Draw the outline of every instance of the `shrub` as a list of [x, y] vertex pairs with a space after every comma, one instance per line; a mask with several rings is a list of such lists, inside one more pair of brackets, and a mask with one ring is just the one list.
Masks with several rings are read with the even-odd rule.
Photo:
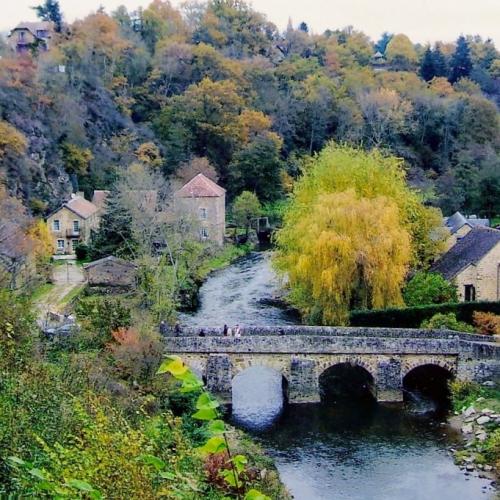
[[113, 340], [108, 347], [113, 356], [116, 366], [122, 377], [126, 378], [130, 378], [136, 381], [148, 382], [154, 374], [160, 363], [163, 351], [163, 346], [159, 338], [151, 334], [140, 333], [137, 329], [131, 328], [120, 328], [112, 333]]
[[75, 251], [76, 257], [79, 260], [85, 260], [89, 254], [89, 248], [86, 244], [80, 243], [75, 247]]
[[90, 335], [88, 340], [96, 347], [102, 347], [112, 340], [112, 332], [122, 328], [128, 328], [132, 321], [130, 309], [124, 305], [122, 301], [118, 298], [114, 298], [97, 296], [91, 296], [80, 299], [76, 304], [75, 311], [78, 318], [81, 322], [85, 333]]
[[456, 286], [450, 283], [437, 273], [429, 273], [420, 271], [416, 273], [413, 277], [407, 284], [403, 292], [404, 300], [407, 306], [415, 306], [431, 304], [437, 304], [457, 301], [457, 295]]
[[419, 328], [423, 320], [429, 319], [434, 315], [438, 313], [446, 314], [452, 312], [456, 315], [457, 319], [464, 322], [472, 324], [473, 320], [473, 314], [475, 311], [488, 312], [500, 314], [500, 302], [466, 302], [462, 303], [455, 303], [437, 304], [404, 308], [391, 308], [380, 310], [358, 310], [351, 311], [350, 318], [351, 326], [379, 327], [398, 328]]
[[442, 314], [444, 313], [438, 313], [433, 316], [429, 319], [422, 322], [421, 327], [427, 329], [447, 329], [464, 332], [470, 333], [474, 333], [474, 328], [470, 325], [464, 322], [458, 321], [454, 313]]
[[500, 315], [485, 312], [475, 311], [473, 314], [473, 321], [475, 326], [479, 333], [487, 335], [500, 335]]
[[454, 410], [457, 411], [461, 411], [465, 407], [467, 407], [474, 403], [481, 393], [482, 388], [478, 383], [471, 381], [453, 380], [449, 382], [450, 393], [452, 398]]

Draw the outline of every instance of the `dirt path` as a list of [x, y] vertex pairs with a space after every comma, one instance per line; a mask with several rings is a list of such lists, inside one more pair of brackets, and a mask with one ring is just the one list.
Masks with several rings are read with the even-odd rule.
[[63, 264], [54, 266], [53, 271], [53, 288], [39, 299], [36, 304], [41, 319], [45, 317], [49, 312], [57, 313], [61, 313], [66, 304], [64, 298], [76, 288], [82, 286], [84, 282], [84, 276], [81, 267], [77, 265], [74, 261], [67, 261]]

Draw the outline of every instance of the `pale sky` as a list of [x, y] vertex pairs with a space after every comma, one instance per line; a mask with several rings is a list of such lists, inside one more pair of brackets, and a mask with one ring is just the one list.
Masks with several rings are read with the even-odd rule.
[[[351, 25], [367, 34], [375, 41], [383, 31], [406, 33], [415, 42], [453, 41], [461, 34], [478, 34], [485, 38], [491, 37], [500, 48], [500, 0], [253, 0], [252, 4], [255, 10], [262, 12], [281, 29], [285, 27], [290, 16], [295, 25], [304, 20], [313, 32], [320, 33], [328, 28], [335, 29]], [[59, 0], [66, 20], [72, 21], [94, 11], [102, 4], [108, 13], [120, 5], [125, 5], [130, 11], [140, 6], [147, 6], [151, 0]], [[43, 2], [41, 0], [0, 0], [0, 31], [4, 32], [20, 21], [35, 20], [35, 13], [29, 7]], [[171, 0], [174, 5], [179, 5], [183, 0]]]

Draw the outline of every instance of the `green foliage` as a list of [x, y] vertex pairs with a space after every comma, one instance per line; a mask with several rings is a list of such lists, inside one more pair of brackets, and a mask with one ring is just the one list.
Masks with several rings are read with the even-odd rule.
[[54, 23], [55, 29], [58, 32], [60, 32], [62, 28], [62, 22], [63, 18], [58, 0], [45, 0], [44, 3], [33, 8], [36, 12], [39, 18], [44, 21], [50, 21]]
[[473, 315], [475, 311], [482, 311], [500, 314], [500, 302], [465, 302], [461, 303], [451, 303], [389, 309], [368, 311], [356, 310], [351, 312], [350, 317], [351, 326], [381, 327], [392, 328], [419, 328], [423, 320], [429, 319], [436, 314], [440, 313], [445, 314], [450, 313], [454, 313], [459, 321], [472, 324], [473, 320]]
[[469, 333], [474, 333], [475, 331], [474, 327], [464, 322], [458, 321], [454, 313], [449, 313], [445, 314], [441, 313], [437, 313], [429, 319], [422, 322], [421, 327], [425, 329], [447, 329], [451, 330], [464, 332]]
[[75, 253], [77, 260], [82, 261], [88, 258], [89, 248], [86, 244], [80, 243], [75, 247]]
[[454, 83], [461, 79], [469, 76], [472, 69], [472, 64], [469, 44], [464, 36], [460, 36], [457, 40], [456, 45], [456, 49], [451, 60], [451, 67], [450, 82]]
[[443, 278], [440, 274], [428, 272], [419, 271], [410, 280], [403, 291], [403, 295], [405, 303], [408, 307], [453, 302], [457, 302], [457, 295], [456, 286]]
[[61, 145], [61, 149], [66, 171], [70, 174], [75, 174], [79, 176], [84, 176], [88, 170], [90, 161], [93, 159], [93, 155], [89, 149], [85, 149], [70, 143], [66, 142]]
[[235, 200], [232, 207], [232, 214], [234, 223], [246, 229], [247, 233], [253, 219], [260, 216], [262, 211], [262, 207], [256, 194], [249, 191], [243, 191]]
[[[220, 468], [215, 474], [215, 479], [220, 477], [224, 480], [226, 487], [240, 498], [240, 491], [248, 487], [249, 479], [247, 475], [247, 469], [248, 459], [244, 455], [231, 453], [227, 432], [224, 422], [220, 419], [219, 402], [203, 389], [203, 385], [190, 369], [186, 366], [179, 356], [168, 356], [157, 371], [159, 375], [168, 373], [181, 383], [179, 390], [184, 393], [191, 392], [199, 394], [195, 406], [197, 411], [192, 415], [193, 419], [208, 423], [207, 429], [210, 436], [203, 445], [197, 451], [204, 457], [207, 462], [211, 459], [218, 457], [225, 457]], [[250, 488], [247, 492], [245, 498], [252, 499], [271, 500], [267, 496], [254, 489]]]
[[87, 342], [89, 342], [89, 346], [102, 347], [111, 340], [113, 332], [121, 328], [126, 328], [130, 326], [132, 321], [130, 308], [122, 302], [120, 298], [100, 296], [89, 296], [80, 298], [75, 307], [75, 311], [78, 319], [82, 322]]

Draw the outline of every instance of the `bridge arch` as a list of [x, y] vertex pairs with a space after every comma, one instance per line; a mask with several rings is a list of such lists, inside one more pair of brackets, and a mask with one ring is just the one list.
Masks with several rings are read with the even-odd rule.
[[371, 401], [376, 400], [376, 379], [367, 363], [350, 360], [339, 360], [339, 362], [332, 364], [320, 372], [318, 381], [319, 385], [320, 399], [327, 402], [336, 402], [341, 400], [348, 401], [358, 400]]
[[439, 362], [428, 361], [417, 363], [412, 367], [406, 370], [402, 379], [402, 384], [405, 401], [414, 402], [424, 400], [431, 400], [438, 404], [436, 408], [442, 406], [446, 406], [449, 402], [449, 381], [453, 379], [455, 374], [454, 366], [442, 360]]
[[441, 368], [449, 372], [453, 377], [456, 376], [457, 370], [457, 362], [456, 358], [447, 358], [425, 355], [427, 356], [415, 359], [404, 359], [401, 368], [401, 376], [403, 380], [412, 370], [422, 366], [433, 365]]

